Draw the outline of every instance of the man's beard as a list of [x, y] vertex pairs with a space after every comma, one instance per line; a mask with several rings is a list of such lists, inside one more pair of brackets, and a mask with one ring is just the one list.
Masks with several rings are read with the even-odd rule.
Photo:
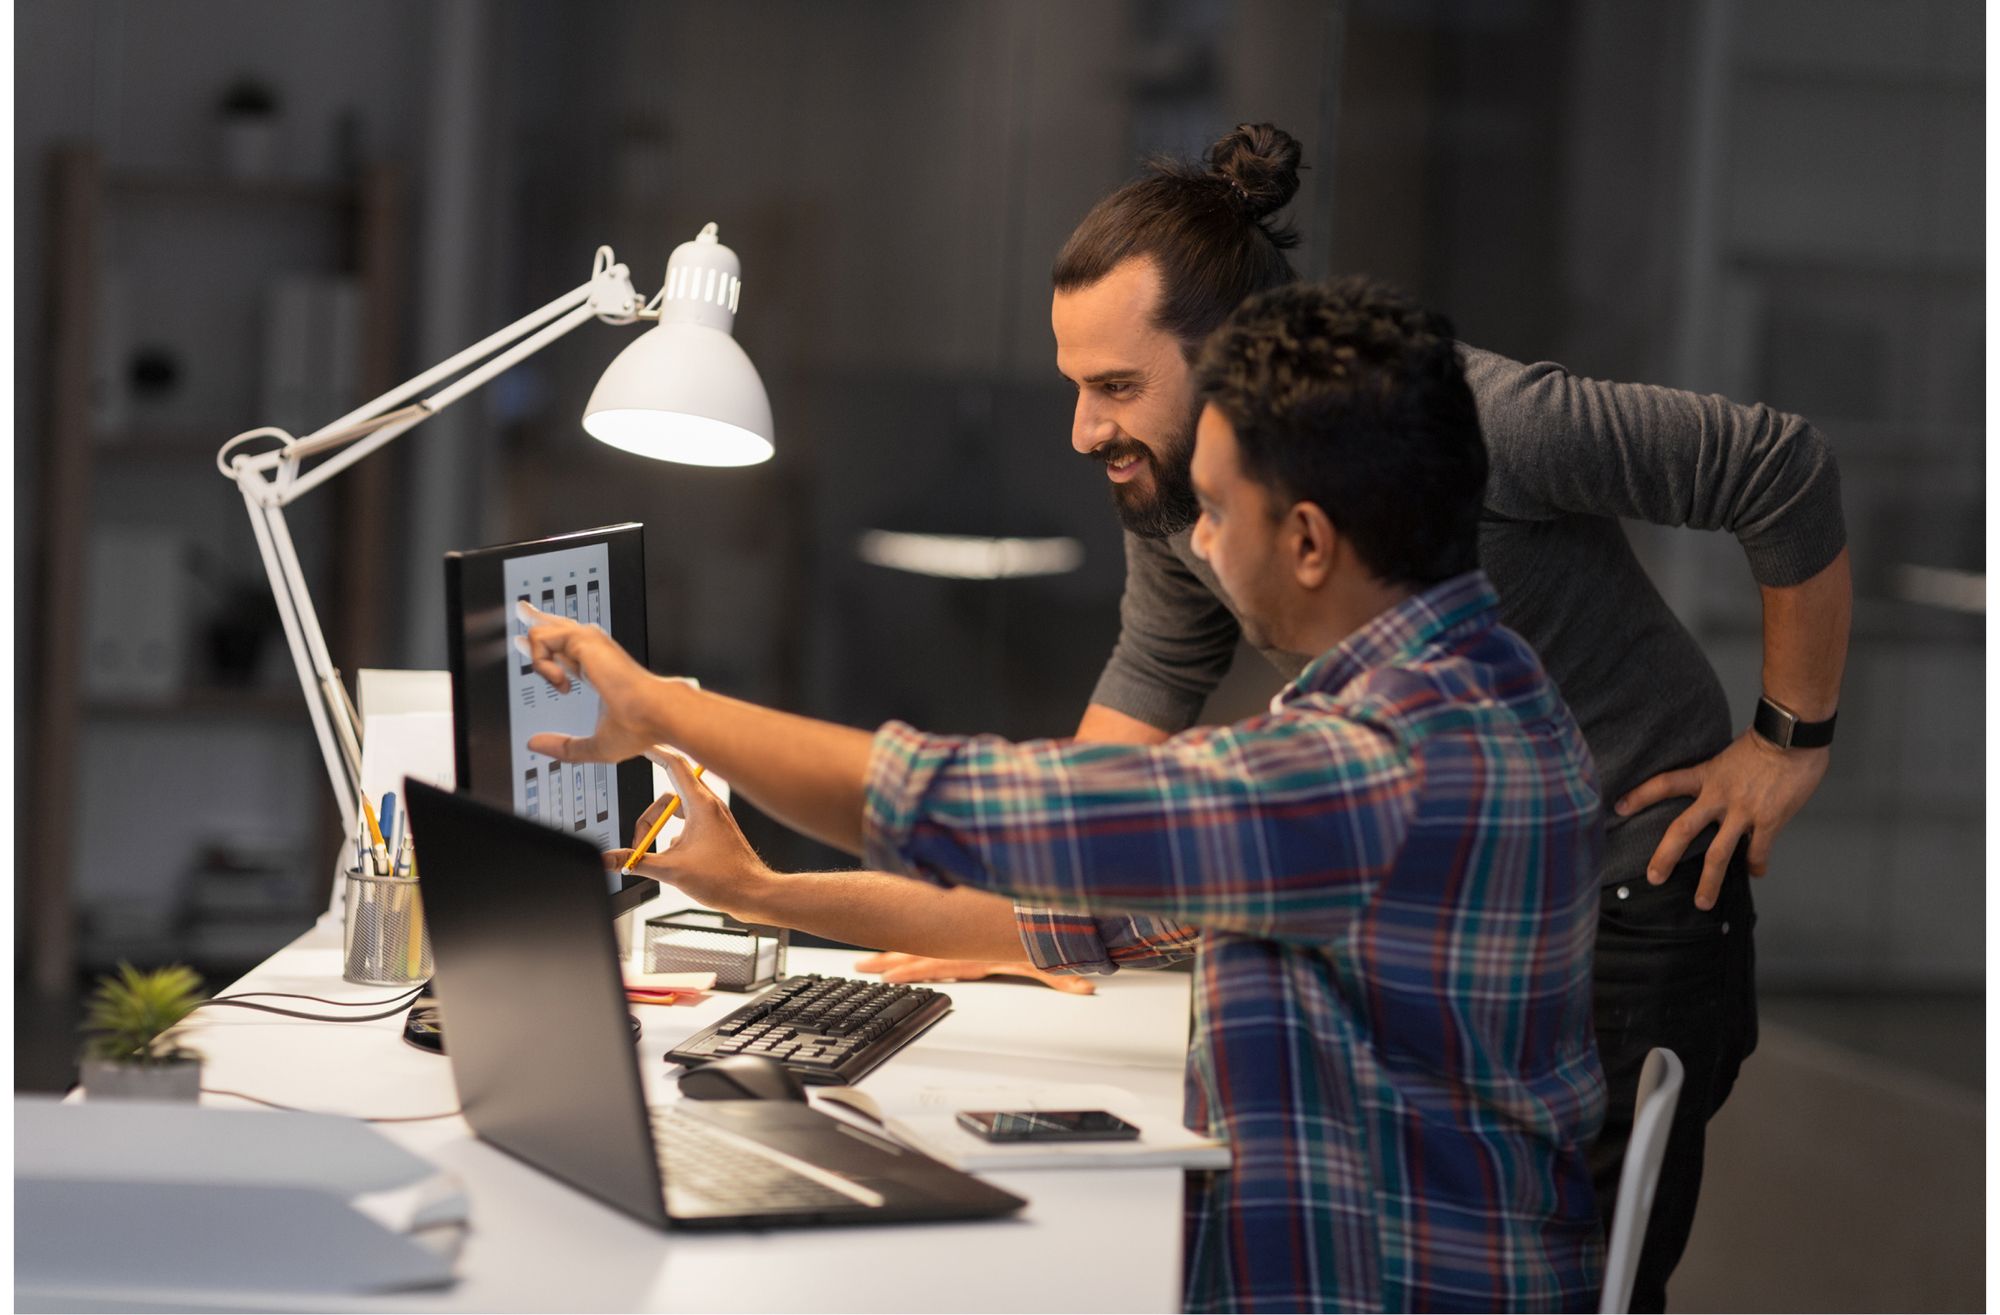
[[1090, 455], [1106, 464], [1131, 454], [1144, 461], [1150, 473], [1150, 480], [1111, 484], [1110, 489], [1119, 520], [1128, 532], [1145, 539], [1162, 540], [1190, 528], [1199, 516], [1199, 506], [1193, 490], [1190, 472], [1195, 429], [1192, 416], [1184, 429], [1163, 439], [1159, 457], [1147, 446], [1131, 439], [1117, 439], [1092, 451]]

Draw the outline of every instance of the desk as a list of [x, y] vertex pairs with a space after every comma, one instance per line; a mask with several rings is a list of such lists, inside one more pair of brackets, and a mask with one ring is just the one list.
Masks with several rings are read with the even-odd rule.
[[[658, 1233], [477, 1140], [461, 1117], [424, 1123], [375, 1125], [391, 1138], [462, 1177], [470, 1193], [473, 1224], [454, 1289], [357, 1304], [363, 1310], [816, 1311], [1166, 1311], [1179, 1309], [1182, 1193], [1180, 1170], [1034, 1171], [991, 1176], [1031, 1204], [1014, 1219], [979, 1223], [714, 1234]], [[1125, 973], [1102, 981], [1097, 996], [1079, 997], [1007, 982], [949, 984], [955, 1011], [863, 1081], [864, 1088], [890, 1095], [928, 1085], [1012, 1081], [1111, 1083], [1171, 1108], [1179, 1107], [1190, 978], [1176, 973]], [[357, 1024], [322, 1024], [219, 1008], [190, 1020], [188, 1042], [207, 1057], [203, 1083], [306, 1109], [369, 1116], [425, 1114], [457, 1105], [447, 1062], [400, 1039], [401, 1017]], [[301, 992], [342, 1000], [385, 999], [394, 991], [344, 983], [337, 923], [327, 919], [220, 995], [249, 990]], [[695, 1006], [632, 1007], [643, 1023], [642, 1069], [652, 1101], [676, 1099], [664, 1050], [743, 1002], [740, 994], [716, 993]], [[790, 971], [847, 973], [855, 956], [848, 952], [794, 949]], [[302, 1306], [259, 1293], [257, 1309]]]

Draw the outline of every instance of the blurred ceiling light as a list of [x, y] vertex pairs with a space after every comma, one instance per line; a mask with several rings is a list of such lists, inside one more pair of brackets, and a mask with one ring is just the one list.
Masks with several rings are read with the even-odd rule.
[[1030, 538], [949, 535], [876, 530], [865, 531], [857, 542], [857, 554], [863, 562], [909, 573], [949, 579], [982, 580], [1060, 575], [1079, 569], [1085, 556], [1081, 541], [1067, 536]]

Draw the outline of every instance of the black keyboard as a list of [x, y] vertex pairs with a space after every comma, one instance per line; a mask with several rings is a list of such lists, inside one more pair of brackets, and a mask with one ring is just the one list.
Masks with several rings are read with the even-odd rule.
[[789, 977], [665, 1054], [668, 1061], [691, 1066], [736, 1054], [764, 1055], [781, 1062], [808, 1084], [844, 1084], [853, 1082], [888, 1058], [951, 1010], [951, 998], [929, 988], [820, 975]]

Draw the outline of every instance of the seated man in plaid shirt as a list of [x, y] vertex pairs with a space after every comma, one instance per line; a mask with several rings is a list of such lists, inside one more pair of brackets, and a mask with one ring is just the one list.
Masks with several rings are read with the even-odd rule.
[[853, 923], [855, 883], [906, 881], [914, 926], [949, 921], [944, 886], [982, 888], [1060, 910], [1037, 923], [1038, 960], [1099, 970], [1147, 951], [1116, 943], [1121, 914], [1162, 915], [1199, 928], [1189, 1118], [1232, 1144], [1231, 1170], [1190, 1176], [1185, 1256], [1188, 1310], [1592, 1309], [1599, 1289], [1600, 1235], [1586, 1156], [1604, 1107], [1589, 1017], [1601, 834], [1594, 772], [1579, 730], [1528, 646], [1503, 626], [1474, 550], [1487, 459], [1448, 323], [1377, 287], [1354, 279], [1330, 287], [1282, 287], [1248, 301], [1204, 348], [1193, 480], [1201, 510], [1194, 541], [1259, 641], [1319, 655], [1261, 716], [1225, 728], [1199, 727], [1154, 746], [931, 736], [893, 721], [873, 734], [754, 707], [647, 674], [602, 632], [535, 612], [528, 645], [540, 671], [562, 689], [580, 671], [605, 700], [592, 737], [536, 736], [529, 747], [565, 761], [615, 761], [669, 741], [702, 760], [773, 815], [890, 873], [779, 874], [763, 866], [685, 763], [671, 760], [689, 831], [646, 870], [741, 918], [933, 954], [968, 948]]

